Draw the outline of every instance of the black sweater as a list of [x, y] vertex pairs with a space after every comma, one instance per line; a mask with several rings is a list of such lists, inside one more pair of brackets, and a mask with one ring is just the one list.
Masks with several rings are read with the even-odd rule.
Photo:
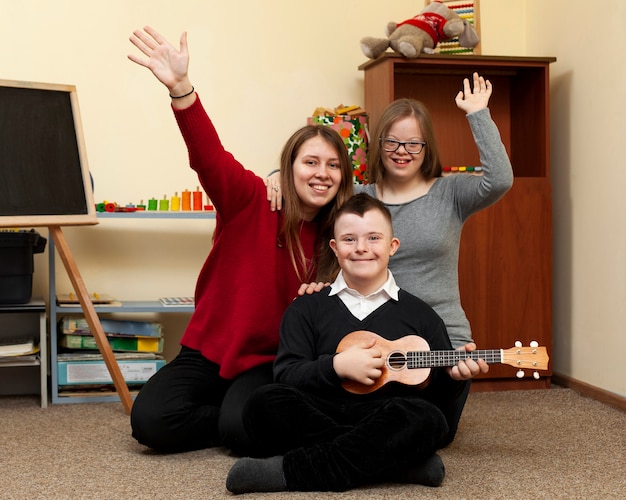
[[341, 389], [341, 380], [333, 369], [333, 357], [342, 338], [353, 331], [364, 330], [373, 332], [388, 340], [395, 340], [408, 335], [417, 335], [426, 340], [432, 350], [447, 350], [452, 349], [443, 321], [431, 307], [421, 300], [403, 290], [399, 291], [399, 301], [390, 300], [362, 320], [352, 315], [338, 295], [329, 296], [330, 286], [322, 291], [297, 298], [286, 310], [281, 324], [279, 349], [274, 365], [275, 382], [288, 384], [320, 396], [341, 401], [350, 398], [386, 398], [391, 396], [418, 397], [426, 399], [440, 407], [448, 401], [450, 395], [458, 391], [460, 383], [451, 379], [444, 368], [433, 368], [429, 385], [421, 390], [414, 387], [393, 383], [388, 384], [379, 390], [367, 395], [355, 395]]

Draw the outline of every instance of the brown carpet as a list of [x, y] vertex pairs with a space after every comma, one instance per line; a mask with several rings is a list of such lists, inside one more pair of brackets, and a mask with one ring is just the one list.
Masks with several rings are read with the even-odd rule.
[[0, 448], [0, 499], [92, 498], [99, 499], [212, 499], [231, 498], [312, 499], [320, 497], [338, 499], [516, 499], [626, 499], [626, 414], [568, 389], [555, 387], [549, 390], [478, 393], [471, 394], [455, 443], [440, 452], [446, 466], [446, 479], [441, 487], [433, 488], [411, 485], [385, 484], [339, 493], [311, 493], [253, 494], [236, 497], [225, 491], [225, 476], [236, 459], [220, 448], [174, 455], [154, 454], [136, 443], [130, 435], [128, 419], [119, 403], [56, 405], [41, 410], [35, 397], [0, 397], [0, 426], [2, 437]]

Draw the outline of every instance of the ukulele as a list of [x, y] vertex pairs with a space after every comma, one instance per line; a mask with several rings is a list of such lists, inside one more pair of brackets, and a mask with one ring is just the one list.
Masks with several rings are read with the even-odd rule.
[[377, 390], [389, 382], [398, 382], [420, 388], [426, 385], [432, 368], [454, 366], [460, 361], [466, 359], [476, 360], [480, 358], [489, 364], [498, 363], [507, 364], [518, 368], [517, 377], [521, 379], [524, 375], [523, 368], [535, 370], [533, 377], [539, 378], [538, 370], [547, 370], [549, 358], [545, 347], [540, 347], [533, 341], [530, 347], [521, 347], [521, 343], [516, 342], [516, 347], [508, 349], [464, 351], [452, 350], [431, 351], [426, 340], [416, 335], [409, 335], [394, 341], [390, 341], [372, 332], [361, 330], [346, 335], [340, 342], [337, 348], [338, 353], [344, 351], [353, 345], [369, 341], [373, 335], [376, 339], [375, 346], [381, 350], [385, 361], [381, 377], [372, 385], [366, 385], [350, 380], [345, 380], [342, 384], [343, 388], [349, 392], [357, 394], [366, 394]]

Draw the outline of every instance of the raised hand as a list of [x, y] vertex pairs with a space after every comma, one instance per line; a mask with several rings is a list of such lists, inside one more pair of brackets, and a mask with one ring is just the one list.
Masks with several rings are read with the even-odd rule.
[[486, 80], [475, 72], [473, 75], [473, 89], [468, 78], [463, 79], [463, 90], [456, 95], [455, 100], [457, 106], [467, 114], [486, 108], [488, 105], [489, 99], [492, 93], [492, 86], [490, 81]]
[[149, 26], [145, 26], [143, 30], [135, 30], [130, 38], [130, 42], [138, 48], [148, 59], [131, 54], [127, 55], [129, 59], [139, 65], [148, 68], [156, 77], [162, 83], [167, 87], [171, 95], [175, 96], [187, 94], [192, 88], [188, 78], [189, 55], [187, 41], [187, 33], [182, 33], [180, 40], [180, 46], [178, 50], [173, 46], [159, 33]]

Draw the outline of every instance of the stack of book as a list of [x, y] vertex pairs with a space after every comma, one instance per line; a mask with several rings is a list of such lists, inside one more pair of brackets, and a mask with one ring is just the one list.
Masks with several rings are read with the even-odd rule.
[[[57, 356], [59, 392], [65, 395], [82, 395], [92, 393], [114, 392], [113, 382], [87, 322], [83, 316], [68, 315], [61, 318], [58, 325], [60, 351]], [[166, 363], [161, 355], [163, 348], [163, 326], [158, 322], [100, 319], [101, 324], [125, 380], [131, 390], [136, 390]]]
[[39, 360], [38, 356], [39, 348], [35, 341], [34, 337], [30, 336], [21, 336], [19, 337], [8, 337], [0, 338], [0, 367], [12, 366], [39, 365]]

